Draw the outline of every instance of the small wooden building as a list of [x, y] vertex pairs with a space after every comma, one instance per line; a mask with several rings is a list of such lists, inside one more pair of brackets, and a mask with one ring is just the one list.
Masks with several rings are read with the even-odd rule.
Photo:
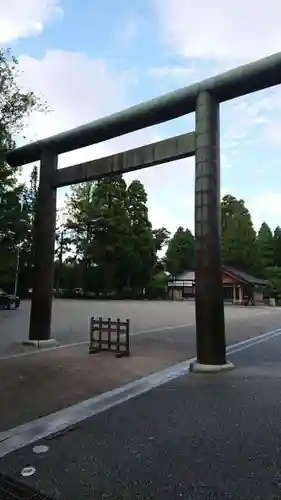
[[[245, 299], [251, 294], [255, 303], [258, 304], [264, 303], [264, 294], [267, 289], [267, 281], [253, 276], [229, 266], [222, 266], [222, 277], [224, 297], [225, 301], [231, 302], [235, 304], [242, 304]], [[176, 277], [169, 279], [168, 285], [169, 295], [172, 300], [181, 300], [195, 297], [195, 271], [188, 271]]]

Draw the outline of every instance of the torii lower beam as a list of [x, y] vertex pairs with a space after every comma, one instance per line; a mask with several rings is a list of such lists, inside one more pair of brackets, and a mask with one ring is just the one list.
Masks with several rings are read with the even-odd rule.
[[53, 173], [52, 186], [57, 188], [78, 183], [96, 180], [103, 177], [118, 174], [122, 174], [166, 163], [171, 161], [178, 160], [195, 155], [195, 132], [177, 136], [161, 141], [108, 156], [72, 166], [60, 169]]

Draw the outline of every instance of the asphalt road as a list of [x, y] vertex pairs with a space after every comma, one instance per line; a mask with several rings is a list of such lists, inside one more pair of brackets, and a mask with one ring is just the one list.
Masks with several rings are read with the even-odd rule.
[[[67, 300], [62, 299], [53, 301], [52, 335], [61, 343], [65, 344], [89, 340], [89, 317], [98, 316], [124, 319], [129, 318], [131, 322], [131, 333], [148, 332], [176, 328], [181, 326], [194, 327], [195, 323], [195, 307], [193, 302], [147, 301], [111, 301]], [[5, 355], [9, 346], [14, 343], [18, 343], [28, 338], [30, 301], [22, 301], [20, 308], [16, 310], [0, 310], [0, 355]], [[241, 329], [245, 324], [250, 325], [260, 321], [264, 328], [260, 331], [267, 331], [271, 324], [276, 322], [277, 328], [281, 323], [281, 309], [250, 307], [244, 307], [228, 305], [225, 309], [226, 324], [233, 327], [237, 325], [237, 329]]]
[[[145, 500], [172, 499], [207, 500], [227, 499], [238, 500], [278, 500], [281, 496], [281, 477], [280, 460], [281, 438], [280, 426], [281, 414], [281, 372], [280, 368], [281, 340], [280, 336], [229, 355], [237, 366], [234, 371], [212, 375], [200, 375], [188, 374], [92, 417], [66, 432], [51, 436], [35, 444], [49, 446], [46, 453], [38, 454], [33, 451], [34, 443], [3, 458], [0, 465], [0, 472], [37, 489], [53, 498], [69, 499]], [[21, 477], [21, 470], [27, 466], [35, 467], [34, 474], [29, 477]]]

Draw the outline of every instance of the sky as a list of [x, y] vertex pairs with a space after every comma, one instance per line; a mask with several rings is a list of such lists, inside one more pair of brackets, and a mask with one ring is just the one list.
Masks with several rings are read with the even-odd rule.
[[[22, 71], [21, 84], [25, 89], [32, 90], [47, 102], [51, 110], [47, 115], [34, 113], [26, 124], [25, 139], [20, 139], [19, 144], [56, 134], [138, 103], [281, 50], [281, 4], [279, 0], [151, 0], [0, 0], [0, 47], [10, 47], [18, 59]], [[281, 87], [276, 87], [221, 104], [221, 195], [228, 193], [245, 200], [257, 229], [264, 220], [274, 229], [281, 221]], [[126, 175], [128, 181], [137, 178], [144, 183], [147, 192], [150, 219], [154, 227], [166, 227], [173, 233], [179, 225], [193, 230], [194, 172], [194, 159], [190, 158]], [[194, 113], [175, 120], [109, 141], [59, 156], [59, 168], [160, 140], [194, 130]], [[62, 206], [67, 190], [62, 188], [58, 193], [58, 205]], [[31, 167], [23, 167], [23, 178], [28, 178]]]

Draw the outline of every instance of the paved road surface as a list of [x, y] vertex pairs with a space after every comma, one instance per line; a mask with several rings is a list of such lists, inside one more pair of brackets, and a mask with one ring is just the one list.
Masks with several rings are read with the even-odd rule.
[[[173, 499], [198, 500], [219, 500], [223, 499], [244, 500], [278, 500], [281, 496], [281, 476], [280, 459], [281, 437], [281, 372], [280, 368], [281, 346], [280, 336], [231, 355], [231, 359], [238, 365], [235, 371], [217, 375], [186, 375], [88, 419], [68, 432], [51, 436], [38, 443], [49, 446], [47, 453], [40, 455], [33, 453], [33, 444], [2, 458], [0, 471], [57, 499], [106, 500], [169, 500]], [[36, 472], [28, 478], [21, 477], [21, 470], [28, 465], [34, 466]]]
[[[62, 343], [78, 342], [88, 340], [89, 336], [89, 319], [91, 315], [116, 318], [130, 318], [132, 333], [143, 331], [160, 330], [164, 328], [177, 327], [183, 325], [193, 326], [195, 322], [195, 313], [194, 302], [145, 301], [109, 301], [65, 300], [54, 300], [53, 307], [52, 335]], [[28, 338], [28, 332], [30, 305], [30, 301], [23, 301], [19, 310], [6, 311], [0, 309], [0, 355], [5, 355], [11, 343], [19, 342]], [[238, 329], [242, 328], [245, 322], [258, 321], [265, 322], [274, 315], [277, 321], [281, 320], [281, 310], [270, 308], [235, 307], [230, 305], [225, 307], [226, 324], [237, 324]], [[265, 325], [264, 332], [267, 329]]]

